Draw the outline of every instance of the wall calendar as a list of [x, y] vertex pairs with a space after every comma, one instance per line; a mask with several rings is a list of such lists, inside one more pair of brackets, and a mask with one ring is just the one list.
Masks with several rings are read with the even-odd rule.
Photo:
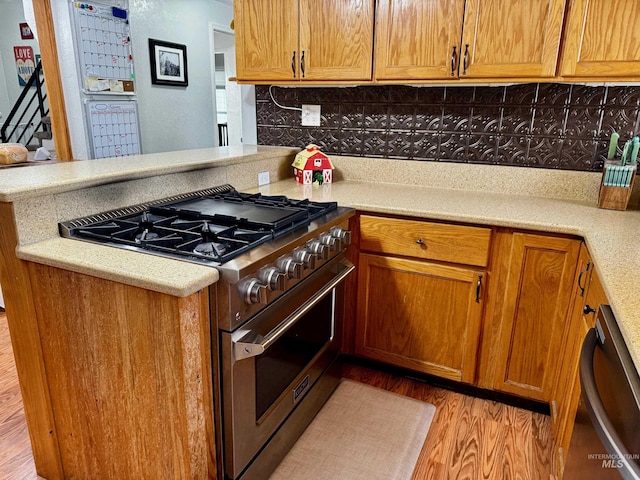
[[121, 156], [136, 155], [141, 153], [139, 128], [138, 123], [137, 103], [133, 101], [87, 101], [86, 104], [93, 158], [97, 159]]
[[130, 28], [127, 9], [97, 3], [71, 2], [71, 8], [73, 12], [76, 37], [78, 45], [78, 58], [83, 92], [89, 94], [106, 94], [132, 95], [135, 91], [134, 65], [131, 46]]

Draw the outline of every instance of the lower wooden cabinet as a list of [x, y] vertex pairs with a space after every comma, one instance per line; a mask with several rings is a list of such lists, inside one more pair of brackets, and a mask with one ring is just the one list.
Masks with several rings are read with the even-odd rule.
[[389, 364], [550, 404], [554, 445], [554, 472], [561, 478], [580, 396], [579, 355], [585, 334], [595, 323], [595, 309], [608, 301], [584, 243], [578, 238], [500, 228], [477, 227], [366, 215], [361, 215], [354, 226], [356, 242], [353, 259], [359, 262], [355, 324], [355, 354]]
[[595, 314], [600, 304], [608, 304], [607, 298], [583, 244], [579, 264], [580, 272], [577, 276], [576, 283], [576, 294], [569, 325], [563, 342], [564, 348], [563, 352], [562, 365], [558, 371], [556, 387], [550, 404], [554, 442], [555, 470], [557, 478], [562, 478], [564, 467], [573, 430], [575, 416], [581, 396], [581, 388], [579, 376], [579, 360], [582, 343], [589, 329], [595, 326]]
[[64, 468], [64, 478], [165, 479], [195, 479], [216, 478], [216, 462], [212, 403], [212, 358], [210, 342], [209, 295], [206, 289], [183, 298], [177, 297], [61, 269], [28, 262], [30, 284], [38, 294], [33, 300], [44, 361], [47, 367], [47, 398], [54, 413], [54, 423], [48, 435], [56, 435], [58, 449], [54, 457]]
[[[362, 214], [359, 218], [359, 268], [353, 349], [356, 355], [398, 366], [542, 402], [552, 403], [555, 393], [563, 395], [556, 385], [564, 354], [571, 355], [578, 324], [573, 325], [567, 319], [572, 317], [571, 308], [579, 289], [573, 285], [579, 279], [583, 287], [589, 276], [579, 274], [589, 260], [585, 246], [579, 263], [582, 241], [577, 238], [500, 228], [478, 227]], [[567, 379], [572, 366], [567, 365], [562, 381], [562, 389], [571, 389]], [[446, 249], [447, 244], [458, 247]]]
[[489, 326], [483, 347], [487, 368], [483, 369], [479, 381], [481, 386], [548, 403], [553, 390], [560, 353], [563, 347], [561, 343], [570, 302], [575, 269], [581, 242], [576, 239], [520, 232], [502, 233], [502, 245], [494, 254], [498, 279], [492, 293], [492, 318], [487, 319]]
[[550, 401], [551, 420], [554, 437], [558, 437], [566, 417], [566, 410], [570, 407], [569, 394], [572, 390], [576, 371], [581, 343], [584, 337], [582, 329], [583, 319], [583, 310], [586, 300], [586, 292], [590, 281], [593, 268], [586, 246], [582, 244], [575, 276], [570, 310], [567, 319], [562, 341], [563, 346], [559, 360], [559, 367], [557, 371], [555, 385]]
[[359, 254], [358, 300], [358, 318], [356, 326], [356, 354], [387, 363], [454, 380], [470, 383], [474, 381], [484, 299], [483, 282], [486, 282], [486, 270], [444, 265], [423, 261], [368, 254]]

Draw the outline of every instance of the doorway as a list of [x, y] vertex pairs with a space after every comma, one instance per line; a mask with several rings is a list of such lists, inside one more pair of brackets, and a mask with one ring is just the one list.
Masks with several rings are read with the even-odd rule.
[[[38, 138], [34, 138], [35, 130], [48, 107], [46, 96], [40, 101], [41, 95], [35, 96], [36, 87], [31, 87], [26, 93], [25, 101], [16, 107], [17, 111], [12, 111], [27, 85], [39, 60], [40, 54], [33, 15], [28, 16], [25, 7], [30, 5], [20, 0], [1, 0], [3, 14], [0, 18], [0, 128], [5, 127], [1, 141], [22, 143], [30, 150], [34, 150], [40, 145]], [[42, 94], [46, 94], [43, 88]]]
[[236, 76], [235, 46], [235, 37], [232, 30], [226, 28], [213, 25], [212, 46], [212, 63], [214, 67], [213, 77], [214, 99], [214, 118], [216, 122], [214, 134], [217, 138], [219, 146], [235, 146], [245, 144], [257, 144], [255, 105], [255, 87], [251, 85], [240, 85], [235, 81], [229, 81]]

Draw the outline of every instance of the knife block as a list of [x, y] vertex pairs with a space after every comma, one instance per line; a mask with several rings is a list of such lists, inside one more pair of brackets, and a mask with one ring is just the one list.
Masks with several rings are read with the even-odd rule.
[[[627, 187], [605, 186], [604, 183], [605, 173], [606, 169], [603, 169], [598, 201], [598, 207], [603, 209], [626, 210], [632, 191], [637, 171], [637, 167], [633, 169], [632, 176], [629, 186]], [[611, 162], [611, 165], [618, 165], [618, 163]]]

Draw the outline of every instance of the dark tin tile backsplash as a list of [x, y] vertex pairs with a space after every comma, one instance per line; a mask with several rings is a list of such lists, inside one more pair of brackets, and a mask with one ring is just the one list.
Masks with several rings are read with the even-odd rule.
[[637, 132], [640, 119], [640, 87], [596, 86], [557, 84], [526, 84], [506, 86], [461, 86], [441, 87], [369, 86], [334, 88], [271, 88], [276, 101], [284, 106], [299, 107], [303, 104], [321, 104], [322, 118], [320, 127], [301, 127], [301, 112], [279, 108], [270, 98], [268, 86], [256, 86], [258, 143], [262, 145], [287, 145], [301, 148], [310, 143], [318, 144], [326, 154], [417, 160], [462, 162], [592, 171], [602, 170], [608, 139], [614, 130], [621, 134], [621, 146]]

